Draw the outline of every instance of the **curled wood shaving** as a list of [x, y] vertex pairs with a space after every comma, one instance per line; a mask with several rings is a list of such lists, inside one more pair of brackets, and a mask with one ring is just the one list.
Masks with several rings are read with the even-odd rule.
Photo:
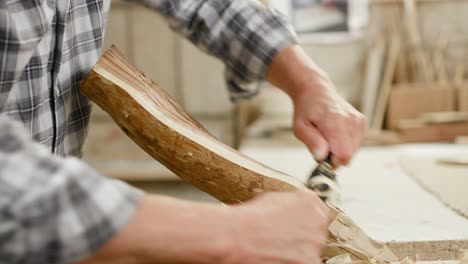
[[326, 264], [352, 264], [352, 260], [350, 255], [348, 254], [343, 254], [333, 257], [326, 261]]

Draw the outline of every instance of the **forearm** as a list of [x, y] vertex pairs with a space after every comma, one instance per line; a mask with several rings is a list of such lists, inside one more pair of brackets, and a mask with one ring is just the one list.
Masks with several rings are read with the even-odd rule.
[[93, 256], [77, 264], [90, 264], [111, 263], [120, 264], [135, 263], [187, 263], [232, 264], [256, 263], [260, 264], [283, 263], [320, 263], [320, 253], [327, 239], [328, 210], [324, 203], [311, 191], [302, 191], [294, 193], [275, 193], [263, 194], [256, 198], [241, 205], [227, 207], [219, 204], [205, 204], [183, 201], [157, 196], [146, 196], [127, 225], [110, 241]]
[[322, 92], [323, 89], [330, 89], [331, 85], [325, 85], [325, 83], [329, 82], [327, 74], [321, 69], [313, 61], [299, 45], [293, 44], [279, 51], [274, 58], [267, 72], [266, 79], [268, 81], [288, 94], [293, 100], [297, 97], [304, 93], [304, 89], [313, 90], [319, 96]]
[[232, 220], [227, 215], [229, 208], [219, 205], [189, 202], [156, 195], [147, 195], [141, 202], [128, 224], [111, 240], [91, 257], [78, 264], [111, 263], [226, 263], [232, 246], [232, 238], [228, 223]]

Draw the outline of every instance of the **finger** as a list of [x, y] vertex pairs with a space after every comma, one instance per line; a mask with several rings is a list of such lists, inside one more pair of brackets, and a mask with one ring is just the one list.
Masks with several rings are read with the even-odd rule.
[[[350, 141], [350, 146], [345, 150], [343, 150], [341, 158], [337, 158], [337, 162], [343, 165], [349, 165], [352, 158], [355, 154], [359, 148], [365, 135], [367, 132], [367, 122], [364, 116], [360, 115], [353, 115], [350, 120], [348, 138], [349, 143]], [[346, 147], [342, 148], [346, 149]]]
[[300, 140], [306, 145], [316, 161], [321, 161], [325, 159], [329, 152], [329, 147], [327, 142], [325, 138], [321, 132], [312, 124], [306, 123], [301, 120], [297, 120], [294, 124], [294, 133], [296, 137]]
[[333, 164], [336, 168], [341, 165], [348, 165], [354, 152], [354, 141], [352, 135], [344, 133], [336, 134], [329, 138], [330, 150], [332, 154], [333, 152], [332, 159]]

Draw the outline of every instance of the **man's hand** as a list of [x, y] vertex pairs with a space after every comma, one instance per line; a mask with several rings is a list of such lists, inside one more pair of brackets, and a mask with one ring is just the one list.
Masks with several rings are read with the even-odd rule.
[[301, 263], [316, 264], [320, 263], [321, 252], [326, 243], [329, 220], [328, 209], [317, 195], [309, 191], [301, 191], [296, 193], [285, 193], [265, 194], [252, 201], [244, 206], [240, 206], [235, 213], [236, 231], [234, 235], [238, 244], [233, 263], [256, 263], [260, 264], [283, 263]]
[[300, 191], [296, 193], [275, 193], [265, 194], [258, 198], [244, 204], [230, 207], [214, 204], [193, 203], [160, 196], [149, 195], [143, 200], [126, 226], [117, 235], [94, 254], [79, 264], [110, 263], [198, 263], [237, 264], [250, 263], [254, 264], [271, 263], [305, 263], [316, 264], [320, 263], [320, 254], [326, 240], [329, 221], [328, 209], [315, 194], [309, 191]]
[[362, 139], [367, 134], [367, 122], [365, 117], [338, 95], [335, 88], [325, 73], [316, 65], [312, 61], [299, 46], [294, 45], [280, 51], [274, 58], [267, 75], [267, 79], [274, 85], [285, 91], [291, 98], [294, 104], [294, 133], [309, 149], [316, 160], [320, 161], [325, 159], [330, 151], [333, 155], [333, 162], [335, 166], [347, 165], [358, 148]]

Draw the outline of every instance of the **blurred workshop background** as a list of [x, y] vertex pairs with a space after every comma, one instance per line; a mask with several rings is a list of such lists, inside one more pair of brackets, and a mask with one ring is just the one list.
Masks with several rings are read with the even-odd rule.
[[[468, 215], [467, 197], [461, 195], [456, 186], [468, 172], [467, 167], [450, 167], [448, 172], [439, 167], [449, 164], [466, 164], [468, 127], [468, 85], [467, 76], [468, 54], [468, 0], [262, 0], [263, 4], [273, 7], [284, 13], [295, 27], [301, 44], [319, 66], [328, 73], [341, 95], [368, 117], [370, 126], [369, 134], [350, 168], [343, 168], [340, 173], [344, 192], [345, 206], [351, 213], [359, 211], [364, 198], [375, 204], [393, 195], [411, 197], [416, 201], [420, 191], [422, 200], [427, 199], [422, 190], [414, 191], [417, 182], [431, 192], [434, 184], [440, 186], [437, 176], [427, 179], [436, 179], [431, 183], [416, 175], [435, 173], [455, 176], [444, 192], [456, 195], [436, 194], [442, 198], [442, 203]], [[194, 46], [171, 31], [162, 17], [149, 9], [123, 1], [113, 0], [106, 37], [106, 47], [115, 43], [130, 60], [167, 91], [192, 115], [223, 142], [272, 167], [303, 178], [311, 171], [315, 163], [304, 146], [294, 139], [291, 128], [292, 104], [285, 94], [266, 83], [253, 84], [262, 87], [263, 92], [251, 100], [234, 104], [229, 101], [221, 63], [198, 50]], [[95, 107], [85, 151], [85, 160], [105, 175], [122, 179], [145, 190], [193, 200], [215, 201], [211, 197], [183, 182], [141, 150], [123, 134], [106, 113]], [[375, 216], [362, 214], [353, 216], [360, 224]], [[387, 185], [384, 175], [401, 175], [391, 180], [399, 186]], [[405, 208], [409, 203], [405, 200], [387, 205]], [[444, 225], [445, 235], [468, 236], [455, 230], [451, 234]], [[377, 223], [369, 223], [369, 230], [381, 228]], [[377, 194], [369, 194], [369, 188], [378, 189]], [[388, 197], [379, 197], [386, 192]], [[391, 235], [382, 239], [393, 239]]]

